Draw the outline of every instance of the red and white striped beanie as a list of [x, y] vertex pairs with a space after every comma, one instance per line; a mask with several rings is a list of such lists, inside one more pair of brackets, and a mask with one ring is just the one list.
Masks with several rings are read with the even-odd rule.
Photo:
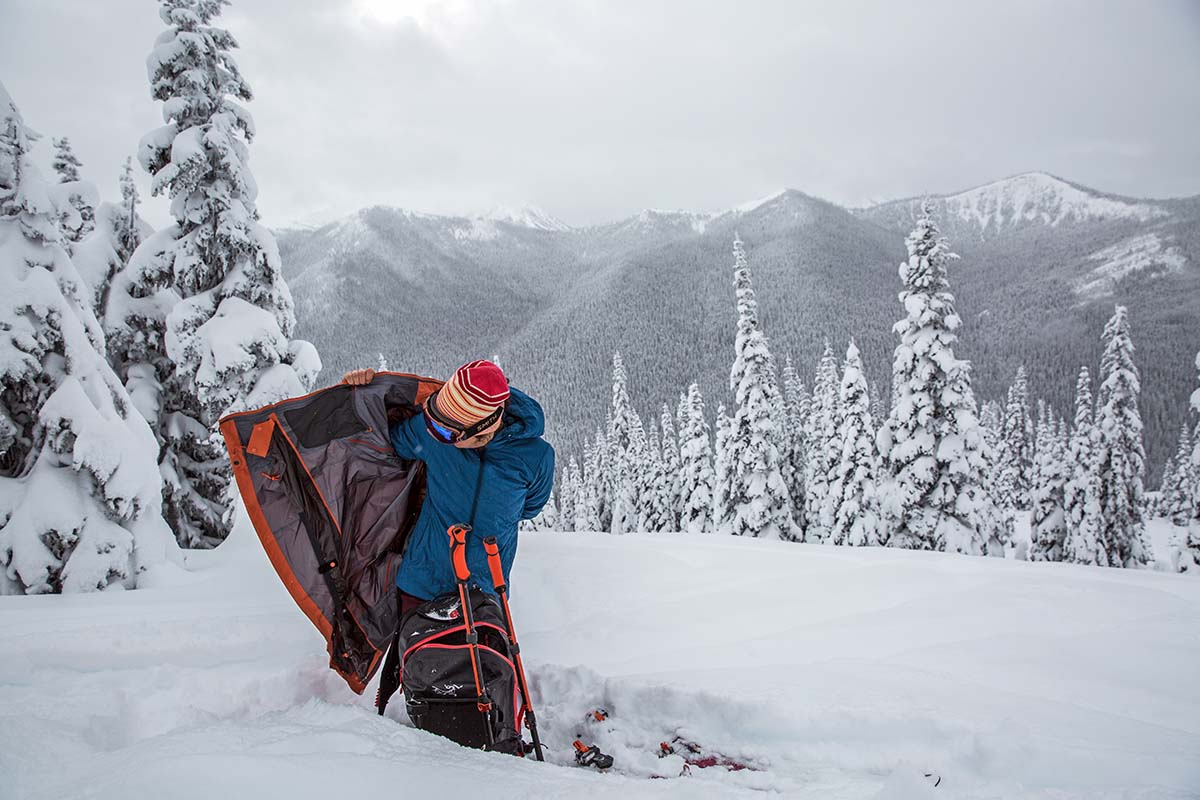
[[508, 383], [501, 369], [495, 364], [486, 360], [477, 360], [461, 366], [438, 392], [435, 399], [438, 414], [450, 421], [457, 423], [464, 429], [489, 416], [506, 403], [509, 397]]

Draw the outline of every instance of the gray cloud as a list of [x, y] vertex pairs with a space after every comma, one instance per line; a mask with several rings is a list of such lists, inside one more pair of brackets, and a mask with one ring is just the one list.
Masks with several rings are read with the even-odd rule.
[[[237, 57], [257, 96], [250, 106], [259, 130], [250, 156], [267, 224], [324, 221], [366, 205], [387, 204], [439, 212], [483, 210], [495, 204], [531, 201], [575, 224], [609, 220], [646, 207], [721, 208], [787, 185], [845, 204], [959, 189], [1013, 173], [1040, 168], [1104, 190], [1137, 196], [1176, 196], [1200, 192], [1200, 91], [1200, 7], [1191, 2], [941, 2], [754, 3], [420, 0], [348, 0], [304, 3], [291, 0], [235, 0], [222, 19], [243, 46]], [[113, 196], [120, 162], [161, 118], [148, 90], [143, 61], [162, 25], [152, 0], [0, 0], [0, 75], [32, 126], [48, 135], [70, 135], [91, 179]], [[158, 223], [166, 217], [161, 200], [151, 209]]]

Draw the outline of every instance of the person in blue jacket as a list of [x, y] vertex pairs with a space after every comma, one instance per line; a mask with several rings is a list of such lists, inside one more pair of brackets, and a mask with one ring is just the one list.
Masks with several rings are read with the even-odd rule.
[[[498, 365], [479, 359], [460, 367], [449, 380], [426, 400], [423, 411], [395, 425], [389, 435], [399, 457], [423, 461], [426, 467], [426, 495], [396, 578], [402, 614], [426, 600], [457, 591], [446, 530], [454, 523], [470, 524], [466, 553], [473, 584], [494, 595], [482, 540], [490, 536], [497, 540], [506, 583], [516, 554], [519, 522], [536, 517], [550, 497], [554, 475], [554, 450], [543, 438], [544, 414], [536, 400], [509, 385]], [[343, 380], [350, 385], [367, 385], [374, 378], [375, 370], [363, 369], [348, 372]]]

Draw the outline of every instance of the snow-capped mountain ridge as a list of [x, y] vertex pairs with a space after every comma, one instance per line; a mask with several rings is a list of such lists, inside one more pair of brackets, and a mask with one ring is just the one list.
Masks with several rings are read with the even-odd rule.
[[549, 213], [538, 207], [528, 203], [517, 206], [497, 206], [481, 217], [490, 221], [507, 223], [536, 230], [555, 231], [570, 231], [571, 226]]
[[[987, 236], [1033, 223], [1057, 227], [1065, 223], [1122, 220], [1145, 223], [1172, 216], [1164, 201], [1136, 199], [1099, 191], [1039, 170], [1000, 179], [952, 194], [909, 197], [848, 210], [855, 214], [875, 219], [908, 226], [919, 215], [921, 204], [927, 198], [933, 201], [943, 223], [971, 225]], [[455, 239], [490, 239], [499, 234], [492, 223], [504, 223], [518, 227], [557, 233], [570, 233], [665, 225], [689, 227], [698, 234], [704, 233], [712, 222], [725, 217], [746, 215], [777, 203], [814, 199], [798, 189], [784, 188], [762, 197], [713, 212], [682, 209], [646, 208], [632, 215], [608, 222], [574, 227], [532, 203], [495, 207], [486, 213], [440, 214], [417, 211], [397, 206], [375, 205], [329, 223], [356, 228], [361, 222], [361, 215], [372, 212], [389, 212], [410, 220], [449, 224], [457, 230]], [[325, 225], [299, 226], [290, 230], [318, 230]]]
[[[1057, 227], [1065, 223], [1123, 220], [1145, 223], [1170, 216], [1170, 212], [1158, 203], [1103, 193], [1044, 172], [1035, 171], [1016, 175], [952, 194], [929, 196], [943, 222], [970, 226], [986, 237], [1032, 224]], [[856, 210], [861, 214], [878, 218], [884, 216], [895, 219], [897, 224], [906, 225], [918, 216], [924, 197], [911, 197]], [[904, 211], [900, 214], [890, 214], [891, 211]]]

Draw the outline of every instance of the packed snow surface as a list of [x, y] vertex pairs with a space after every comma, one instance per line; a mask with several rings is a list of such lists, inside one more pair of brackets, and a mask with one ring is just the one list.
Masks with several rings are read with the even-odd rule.
[[[0, 796], [7, 798], [334, 798], [355, 795], [519, 798], [649, 797], [974, 798], [1195, 798], [1200, 785], [1200, 580], [1169, 574], [880, 549], [790, 544], [699, 535], [524, 534], [513, 578], [515, 619], [531, 678], [549, 764], [468, 750], [408, 726], [399, 694], [383, 719], [372, 710], [374, 687], [357, 697], [327, 667], [323, 641], [287, 595], [244, 521], [218, 551], [191, 553], [188, 573], [136, 591], [72, 596], [0, 597]], [[678, 734], [756, 768], [735, 772], [712, 766], [679, 778], [681, 759], [655, 757], [659, 742]], [[618, 767], [606, 775], [568, 765], [575, 734], [615, 755]], [[597, 705], [611, 712], [606, 722], [583, 721]], [[923, 772], [942, 776], [935, 790]]]

